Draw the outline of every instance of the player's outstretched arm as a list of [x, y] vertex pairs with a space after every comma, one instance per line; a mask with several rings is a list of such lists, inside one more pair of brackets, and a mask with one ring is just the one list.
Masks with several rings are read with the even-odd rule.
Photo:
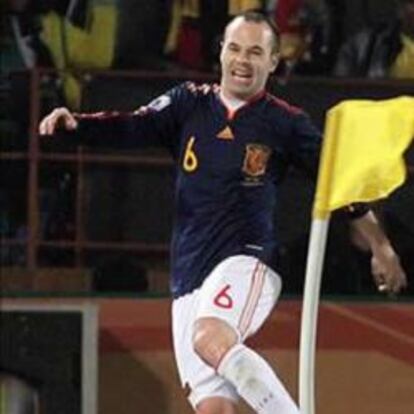
[[49, 114], [43, 118], [39, 125], [38, 131], [40, 135], [53, 135], [58, 127], [63, 128], [67, 130], [74, 130], [77, 128], [78, 124], [74, 116], [67, 108], [62, 107], [55, 109]]
[[372, 211], [368, 211], [366, 214], [359, 218], [351, 221], [351, 228], [353, 232], [354, 239], [360, 247], [365, 247], [370, 250], [372, 254], [371, 263], [371, 268], [374, 281], [379, 291], [388, 292], [394, 294], [398, 293], [407, 286], [407, 280], [406, 275], [402, 267], [398, 256], [391, 244], [388, 238], [382, 229], [376, 217]]

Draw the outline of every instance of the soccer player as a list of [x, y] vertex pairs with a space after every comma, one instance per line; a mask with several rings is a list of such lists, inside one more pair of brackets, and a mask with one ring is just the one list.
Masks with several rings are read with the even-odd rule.
[[[176, 165], [175, 219], [171, 250], [171, 275], [173, 335], [175, 356], [182, 385], [190, 390], [189, 400], [197, 414], [235, 414], [238, 397], [243, 398], [257, 413], [276, 414], [294, 414], [300, 412], [277, 376], [265, 360], [245, 344], [245, 340], [257, 331], [269, 315], [280, 294], [281, 278], [267, 265], [276, 243], [273, 224], [273, 209], [277, 196], [278, 185], [288, 165], [293, 163], [315, 177], [320, 147], [320, 134], [304, 112], [265, 92], [265, 83], [278, 64], [278, 32], [261, 13], [247, 12], [235, 17], [226, 28], [220, 57], [222, 69], [221, 85], [199, 85], [184, 82], [133, 113], [72, 114], [65, 108], [56, 109], [40, 123], [39, 133], [52, 135], [58, 126], [76, 130], [85, 144], [127, 148], [145, 145], [164, 145], [170, 150]], [[375, 282], [395, 294], [406, 285], [406, 278], [395, 252], [371, 211], [361, 205], [348, 208], [352, 227], [359, 236], [359, 242], [371, 249]]]

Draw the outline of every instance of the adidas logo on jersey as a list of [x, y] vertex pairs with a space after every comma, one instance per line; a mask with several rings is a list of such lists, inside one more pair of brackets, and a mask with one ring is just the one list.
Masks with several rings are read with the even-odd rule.
[[217, 134], [217, 138], [225, 140], [233, 140], [234, 138], [233, 132], [232, 131], [229, 126], [227, 126]]

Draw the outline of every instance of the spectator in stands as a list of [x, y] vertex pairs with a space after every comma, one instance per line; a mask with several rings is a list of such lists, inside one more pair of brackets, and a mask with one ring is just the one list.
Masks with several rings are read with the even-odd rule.
[[397, 18], [372, 28], [367, 28], [358, 33], [347, 41], [341, 48], [334, 69], [334, 75], [343, 77], [396, 78], [414, 78], [414, 0], [397, 0]]
[[279, 76], [285, 77], [292, 73], [303, 75], [324, 75], [330, 73], [333, 63], [333, 50], [338, 28], [333, 23], [339, 10], [343, 7], [341, 2], [330, 2], [326, 0], [277, 0], [274, 9], [270, 11], [281, 33], [281, 56], [283, 64], [279, 69]]
[[165, 47], [165, 53], [173, 58], [174, 62], [184, 68], [209, 71], [217, 69], [217, 63], [219, 54], [221, 35], [230, 18], [246, 10], [261, 9], [265, 2], [262, 0], [229, 0], [225, 1], [209, 0], [174, 0], [173, 2], [169, 32]]
[[52, 60], [48, 48], [40, 38], [41, 28], [36, 6], [29, 0], [9, 0], [4, 4], [2, 4], [1, 38], [0, 43], [2, 53], [2, 57], [0, 65], [1, 69], [6, 72], [17, 69], [30, 69], [36, 66], [52, 66]]
[[203, 69], [204, 63], [201, 43], [200, 16], [200, 8], [199, 1], [177, 0], [173, 1], [170, 25], [165, 47], [165, 53], [172, 58], [173, 62], [182, 67], [190, 69]]
[[6, 37], [6, 41], [1, 41], [1, 50], [6, 62], [2, 60], [0, 64], [0, 69], [31, 69], [35, 67], [53, 67], [65, 72], [61, 75], [66, 104], [73, 109], [79, 109], [81, 100], [81, 82], [75, 70], [88, 69], [104, 69], [110, 67], [113, 59], [117, 18], [116, 0], [108, 0], [104, 2], [79, 0], [75, 2], [47, 0], [37, 2], [33, 0], [8, 0], [5, 7], [6, 15], [4, 19], [5, 27], [2, 31], [1, 35]]

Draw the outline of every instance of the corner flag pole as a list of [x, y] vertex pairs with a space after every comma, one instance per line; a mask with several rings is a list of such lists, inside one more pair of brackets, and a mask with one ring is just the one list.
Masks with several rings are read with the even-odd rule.
[[333, 210], [358, 202], [369, 202], [386, 197], [406, 180], [406, 170], [403, 154], [413, 140], [414, 134], [414, 97], [403, 96], [396, 98], [379, 101], [355, 100], [343, 101], [328, 111], [314, 203], [313, 207], [311, 232], [309, 243], [301, 327], [299, 373], [299, 395], [301, 414], [315, 414], [315, 361], [317, 316], [319, 301], [321, 280], [330, 214]]
[[299, 373], [299, 397], [301, 414], [315, 414], [315, 364], [316, 344], [317, 318], [319, 302], [321, 281], [328, 229], [329, 227], [329, 215], [328, 218], [321, 219], [317, 218], [312, 220], [310, 239], [308, 251], [308, 255], [302, 313], [300, 340]]

